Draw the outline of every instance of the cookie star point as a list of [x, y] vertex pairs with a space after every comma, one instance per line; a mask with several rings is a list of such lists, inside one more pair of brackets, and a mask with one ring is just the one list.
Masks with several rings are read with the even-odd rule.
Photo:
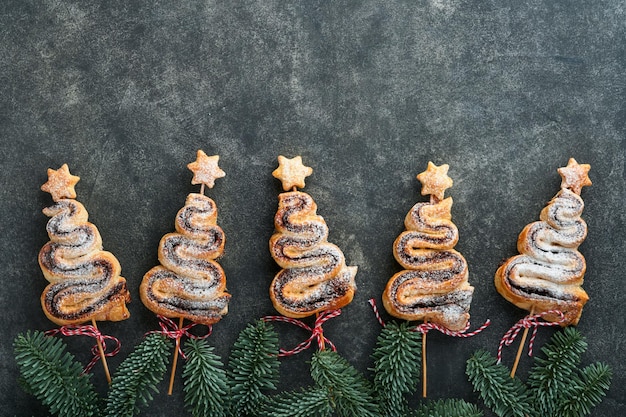
[[48, 177], [48, 181], [41, 186], [41, 190], [51, 194], [53, 201], [57, 202], [62, 199], [68, 198], [72, 199], [76, 198], [76, 193], [74, 188], [80, 179], [80, 177], [71, 174], [68, 166], [65, 162], [60, 168], [56, 170], [48, 168], [47, 173]]
[[280, 155], [278, 158], [279, 167], [271, 173], [273, 176], [281, 181], [284, 191], [289, 191], [295, 187], [300, 188], [305, 188], [305, 178], [313, 173], [313, 169], [303, 164], [301, 156], [297, 156], [290, 159]]
[[443, 200], [444, 196], [445, 190], [453, 185], [453, 181], [447, 174], [449, 168], [449, 164], [442, 164], [441, 166], [437, 166], [429, 161], [427, 170], [417, 175], [417, 179], [422, 183], [421, 195], [431, 195], [435, 197], [439, 200]]
[[219, 155], [207, 156], [205, 152], [201, 150], [197, 150], [197, 157], [195, 161], [186, 166], [194, 173], [191, 183], [195, 185], [199, 184], [203, 184], [213, 189], [215, 183], [215, 179], [224, 177], [226, 174], [218, 165]]
[[568, 188], [577, 194], [580, 194], [583, 187], [593, 185], [588, 175], [590, 168], [590, 164], [579, 164], [574, 158], [570, 158], [566, 167], [558, 168], [558, 171], [562, 178], [561, 188]]

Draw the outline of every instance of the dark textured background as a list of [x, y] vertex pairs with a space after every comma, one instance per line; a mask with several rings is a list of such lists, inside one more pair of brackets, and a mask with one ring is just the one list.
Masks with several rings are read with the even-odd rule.
[[[350, 265], [359, 265], [357, 296], [340, 316], [324, 328], [343, 356], [365, 373], [379, 329], [366, 300], [380, 295], [389, 277], [399, 269], [390, 250], [410, 206], [423, 199], [415, 176], [430, 161], [449, 164], [455, 184], [447, 193], [454, 198], [453, 219], [460, 229], [459, 251], [467, 257], [475, 293], [471, 311], [474, 327], [490, 317], [494, 324], [483, 334], [465, 341], [434, 334], [429, 339], [429, 392], [433, 398], [459, 397], [478, 402], [464, 374], [465, 360], [479, 347], [495, 353], [501, 334], [525, 314], [499, 297], [491, 281], [499, 262], [516, 253], [515, 240], [524, 225], [537, 219], [542, 206], [557, 192], [561, 180], [555, 170], [571, 157], [591, 165], [592, 186], [583, 190], [590, 235], [580, 248], [589, 263], [584, 287], [591, 297], [578, 327], [590, 343], [584, 361], [605, 360], [616, 373], [610, 393], [593, 415], [626, 415], [624, 347], [625, 189], [624, 185], [626, 25], [624, 2], [616, 0], [364, 1], [56, 1], [14, 0], [0, 3], [1, 268], [0, 415], [45, 415], [45, 410], [19, 388], [11, 343], [18, 331], [53, 328], [40, 309], [39, 296], [46, 284], [37, 264], [37, 253], [47, 239], [43, 209], [52, 199], [38, 188], [46, 181], [46, 169], [66, 163], [81, 180], [75, 189], [102, 234], [105, 248], [118, 256], [133, 296], [129, 321], [100, 324], [102, 329], [123, 339], [123, 352], [109, 361], [113, 370], [147, 331], [157, 327], [154, 315], [143, 307], [136, 294], [143, 274], [155, 264], [159, 237], [173, 229], [174, 215], [194, 188], [186, 164], [194, 160], [197, 148], [221, 156], [220, 164], [227, 174], [208, 194], [219, 204], [219, 223], [228, 235], [226, 253], [221, 261], [233, 296], [229, 315], [215, 327], [211, 342], [225, 359], [238, 332], [250, 321], [274, 312], [266, 291], [277, 269], [267, 250], [280, 185], [271, 175], [278, 155], [300, 155], [315, 171], [304, 190], [314, 197], [331, 230], [329, 240], [342, 248]], [[308, 352], [281, 362], [281, 389], [308, 385]], [[170, 399], [161, 391], [145, 415], [170, 416], [182, 413], [181, 384]], [[292, 346], [307, 335], [298, 329], [277, 324], [283, 346]], [[66, 341], [80, 360], [87, 361], [90, 341], [74, 338]], [[103, 374], [98, 364], [93, 379], [104, 393]], [[552, 331], [543, 329], [538, 340], [542, 344]], [[530, 361], [525, 358], [520, 371], [523, 377]], [[515, 348], [508, 349], [505, 358], [510, 363]]]

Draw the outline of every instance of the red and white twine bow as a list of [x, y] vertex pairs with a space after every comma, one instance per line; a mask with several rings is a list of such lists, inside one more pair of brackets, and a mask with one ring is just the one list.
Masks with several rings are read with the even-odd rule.
[[[52, 329], [45, 332], [46, 335], [51, 336], [58, 334], [62, 334], [64, 336], [85, 336], [92, 337], [99, 341], [102, 346], [105, 357], [112, 357], [119, 353], [121, 346], [121, 342], [116, 338], [112, 336], [102, 334], [94, 325], [65, 325], [58, 328]], [[98, 343], [92, 347], [91, 352], [93, 356], [90, 362], [85, 367], [82, 373], [84, 374], [89, 372], [101, 357], [99, 353]], [[112, 341], [115, 345], [114, 349], [110, 352], [106, 352], [107, 348], [106, 344], [106, 340]]]
[[291, 356], [301, 352], [309, 348], [313, 340], [316, 338], [319, 350], [324, 350], [327, 343], [333, 351], [336, 351], [336, 347], [329, 339], [324, 336], [322, 326], [324, 323], [332, 318], [339, 316], [342, 313], [340, 309], [323, 311], [316, 318], [313, 327], [308, 326], [307, 324], [300, 320], [283, 316], [266, 316], [262, 318], [263, 321], [268, 322], [275, 321], [293, 324], [306, 330], [311, 332], [311, 336], [306, 340], [297, 345], [296, 347], [290, 350], [280, 349], [278, 356]]
[[[533, 351], [534, 341], [539, 327], [548, 327], [559, 326], [565, 319], [564, 314], [558, 310], [550, 310], [538, 314], [528, 315], [524, 317], [516, 323], [505, 333], [500, 342], [497, 354], [497, 364], [501, 363], [502, 357], [502, 351], [504, 346], [510, 346], [514, 341], [521, 330], [533, 328], [533, 332], [529, 341], [528, 356], [532, 357]], [[561, 318], [558, 321], [554, 322], [539, 321], [539, 319], [547, 315], [557, 315]]]
[[[145, 334], [162, 334], [166, 337], [175, 340], [182, 338], [182, 336], [186, 336], [191, 339], [204, 339], [209, 337], [212, 332], [212, 326], [207, 325], [208, 329], [207, 333], [201, 336], [194, 335], [189, 331], [200, 323], [193, 323], [180, 327], [179, 325], [169, 318], [158, 314], [157, 316], [161, 330], [156, 330], [148, 332]], [[185, 359], [187, 358], [182, 349], [182, 345], [179, 343], [178, 350], [180, 355]]]
[[[464, 329], [457, 331], [450, 330], [445, 327], [435, 323], [429, 322], [423, 323], [412, 328], [410, 330], [424, 334], [431, 330], [436, 330], [448, 336], [464, 338], [472, 337], [480, 333], [488, 327], [491, 323], [489, 319], [487, 319], [484, 324], [474, 331], [467, 332], [470, 326], [470, 322], [468, 321]], [[378, 322], [379, 322], [383, 328], [386, 325], [379, 312], [378, 308], [374, 299], [373, 298], [368, 300], [368, 302], [371, 306]]]

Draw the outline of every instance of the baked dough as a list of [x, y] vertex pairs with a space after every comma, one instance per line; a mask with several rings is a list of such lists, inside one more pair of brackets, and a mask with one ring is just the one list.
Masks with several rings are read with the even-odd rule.
[[448, 165], [437, 166], [429, 162], [428, 170], [417, 176], [422, 183], [422, 194], [431, 195], [431, 202], [421, 202], [414, 205], [405, 218], [406, 231], [400, 234], [395, 241], [393, 247], [394, 257], [404, 269], [396, 274], [389, 280], [382, 297], [384, 307], [392, 316], [407, 320], [420, 320], [432, 322], [443, 326], [455, 332], [466, 328], [469, 318], [469, 310], [474, 288], [468, 284], [468, 269], [466, 260], [460, 253], [453, 249], [458, 241], [458, 229], [451, 220], [452, 197], [442, 199], [446, 188], [452, 186], [452, 181], [447, 175]]
[[49, 181], [42, 186], [42, 190], [51, 193], [55, 204], [44, 209], [43, 213], [50, 218], [47, 224], [47, 231], [50, 239], [39, 252], [38, 261], [44, 276], [50, 283], [44, 290], [41, 296], [42, 309], [50, 320], [59, 325], [71, 325], [80, 324], [91, 320], [102, 321], [118, 321], [127, 319], [130, 315], [125, 304], [131, 301], [126, 285], [126, 280], [120, 276], [121, 268], [119, 262], [113, 254], [102, 250], [102, 240], [97, 227], [88, 221], [88, 212], [81, 203], [73, 199], [76, 195], [74, 188], [80, 177], [71, 175], [65, 163], [59, 170], [48, 169]]
[[145, 274], [140, 287], [141, 300], [153, 313], [172, 318], [184, 318], [200, 324], [215, 324], [227, 313], [230, 296], [226, 291], [226, 279], [224, 271], [215, 260], [223, 254], [225, 236], [222, 229], [216, 225], [217, 209], [213, 200], [202, 194], [193, 193], [188, 195], [185, 205], [177, 214], [175, 224], [176, 232], [167, 234], [162, 237], [158, 250], [158, 258], [161, 265], [153, 268]]
[[346, 265], [343, 253], [336, 245], [327, 242], [328, 228], [323, 218], [315, 213], [317, 208], [311, 196], [303, 192], [295, 191], [279, 194], [279, 205], [275, 218], [276, 231], [270, 239], [269, 246], [272, 257], [282, 269], [275, 277], [270, 288], [270, 297], [277, 311], [288, 317], [297, 318], [306, 317], [322, 311], [341, 308], [352, 301], [356, 289], [355, 278], [357, 267]]
[[[563, 178], [561, 189], [541, 212], [539, 221], [531, 223], [523, 229], [518, 238], [517, 247], [520, 254], [508, 259], [495, 273], [495, 286], [499, 293], [507, 300], [519, 307], [537, 314], [553, 310], [560, 310], [565, 317], [560, 326], [576, 325], [580, 319], [583, 307], [589, 298], [587, 294], [582, 288], [586, 265], [584, 257], [577, 249], [587, 236], [587, 226], [581, 216], [585, 204], [579, 195], [583, 186], [592, 185], [587, 174], [590, 166], [586, 164], [579, 165], [572, 157], [566, 167], [560, 168], [559, 172]], [[561, 320], [558, 314], [544, 315], [545, 320], [554, 322]]]
[[[201, 193], [192, 193], [187, 196], [185, 204], [178, 212], [175, 221], [175, 232], [164, 235], [160, 241], [158, 252], [158, 258], [161, 265], [154, 267], [144, 275], [140, 288], [140, 297], [145, 306], [156, 314], [171, 318], [184, 318], [200, 324], [210, 325], [219, 321], [228, 311], [228, 304], [231, 297], [226, 290], [226, 278], [223, 269], [215, 260], [223, 255], [225, 240], [224, 232], [217, 224], [217, 206], [213, 200]], [[213, 187], [215, 178], [221, 178], [226, 174], [217, 166], [218, 156], [207, 157], [200, 149], [197, 154], [197, 160], [187, 166], [194, 172], [193, 183]]]
[[304, 187], [304, 178], [312, 173], [312, 169], [303, 165], [300, 156], [290, 159], [279, 156], [279, 167], [272, 174], [282, 181], [283, 189], [292, 191], [279, 194], [278, 208], [274, 219], [275, 231], [269, 242], [270, 253], [278, 265], [283, 269], [277, 273], [270, 286], [270, 297], [276, 310], [285, 316], [295, 318], [303, 318], [323, 311], [342, 308], [352, 301], [356, 289], [355, 278], [357, 267], [346, 265], [344, 255], [339, 247], [327, 241], [328, 228], [323, 218], [316, 213], [317, 207], [312, 197], [306, 193], [297, 191], [295, 187]]

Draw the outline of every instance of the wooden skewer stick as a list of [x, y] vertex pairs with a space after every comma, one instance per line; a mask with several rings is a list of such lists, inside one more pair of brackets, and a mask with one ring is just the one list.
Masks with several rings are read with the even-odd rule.
[[[172, 395], [175, 376], [180, 347], [181, 337], [177, 337], [176, 340], [176, 345], [175, 347], [171, 373], [168, 390], [168, 395]], [[183, 327], [184, 322], [184, 318], [180, 316], [179, 321], [179, 329]]]
[[[422, 397], [425, 398], [427, 397], [427, 364], [426, 353], [427, 333], [425, 330], [422, 334]], [[427, 324], [427, 319], [423, 322]]]
[[[529, 330], [528, 326], [524, 330], [517, 353], [512, 369], [510, 374], [511, 378], [514, 378], [523, 350]], [[534, 315], [534, 306], [530, 311], [530, 315]]]
[[201, 185], [200, 191], [201, 192], [199, 193], [204, 195], [205, 185], [203, 182]]
[[[102, 361], [105, 374], [108, 384], [111, 384], [111, 376], [109, 371], [107, 362], [104, 350], [101, 342], [98, 338], [97, 340], [96, 338], [98, 350]], [[97, 326], [96, 321], [93, 317], [91, 321], [92, 322], [92, 326], [97, 330]]]

